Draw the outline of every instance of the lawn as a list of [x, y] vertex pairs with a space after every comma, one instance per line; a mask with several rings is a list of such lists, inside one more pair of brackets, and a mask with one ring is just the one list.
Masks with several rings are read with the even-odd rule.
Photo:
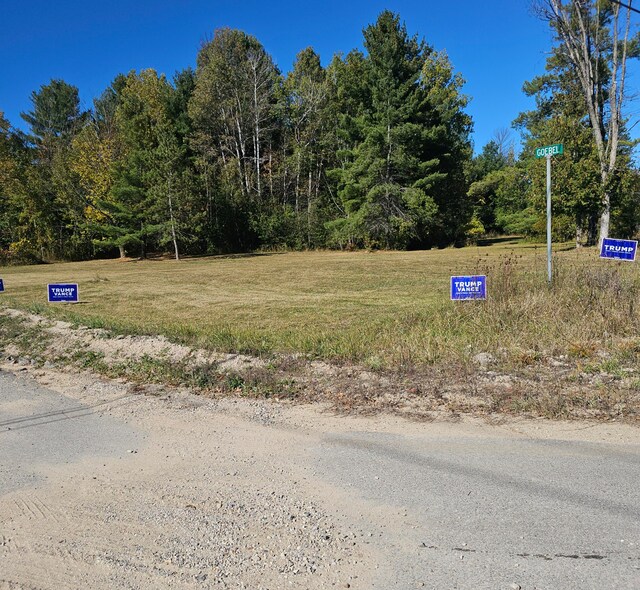
[[[535, 351], [559, 354], [617, 345], [637, 335], [640, 324], [636, 304], [639, 282], [635, 264], [599, 260], [593, 248], [577, 252], [566, 247], [555, 255], [557, 271], [553, 290], [546, 287], [546, 251], [544, 246], [503, 239], [487, 246], [413, 252], [303, 252], [193, 258], [178, 262], [171, 260], [113, 260], [1, 268], [6, 290], [0, 298], [1, 305], [30, 309], [54, 317], [128, 333], [160, 333], [178, 341], [213, 349], [264, 354], [275, 352], [298, 352], [317, 357], [358, 361], [374, 366], [418, 365], [468, 357], [476, 352], [505, 350], [513, 357]], [[453, 274], [487, 274], [489, 298], [487, 302], [449, 302], [449, 276]], [[47, 282], [78, 282], [82, 303], [75, 305], [46, 303]]]

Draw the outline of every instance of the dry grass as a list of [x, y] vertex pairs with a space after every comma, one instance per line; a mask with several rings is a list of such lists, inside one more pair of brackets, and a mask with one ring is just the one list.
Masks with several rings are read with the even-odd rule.
[[[529, 364], [542, 355], [591, 355], [602, 349], [616, 349], [623, 340], [635, 362], [638, 355], [634, 340], [640, 329], [640, 317], [636, 306], [639, 280], [635, 264], [599, 261], [593, 250], [559, 252], [556, 256], [556, 287], [550, 291], [545, 282], [546, 261], [544, 248], [513, 240], [485, 247], [419, 252], [340, 253], [336, 252], [274, 254], [250, 256], [195, 258], [179, 262], [168, 260], [132, 261], [101, 261], [4, 268], [1, 275], [7, 288], [1, 303], [92, 326], [133, 333], [162, 333], [178, 341], [205, 348], [260, 354], [276, 352], [303, 353], [314, 357], [361, 362], [372, 368], [404, 367], [453, 362], [462, 364], [478, 351], [490, 351], [511, 365]], [[488, 274], [488, 302], [449, 302], [450, 274]], [[80, 286], [81, 305], [46, 304], [46, 282], [77, 282]]]

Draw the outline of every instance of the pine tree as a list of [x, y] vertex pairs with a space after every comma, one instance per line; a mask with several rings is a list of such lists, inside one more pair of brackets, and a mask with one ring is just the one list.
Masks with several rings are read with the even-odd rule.
[[78, 89], [62, 80], [53, 80], [31, 94], [32, 110], [20, 115], [30, 125], [30, 132], [26, 137], [32, 165], [25, 172], [25, 194], [21, 204], [20, 222], [21, 248], [34, 256], [81, 257], [89, 253], [90, 244], [84, 238], [79, 221], [83, 205], [82, 197], [78, 190], [77, 181], [70, 169], [70, 149], [73, 136], [81, 129], [87, 114], [81, 111]]
[[471, 211], [467, 205], [463, 163], [470, 155], [469, 140], [470, 120], [462, 111], [466, 103], [459, 90], [462, 81], [454, 75], [445, 54], [436, 53], [416, 36], [410, 37], [398, 16], [385, 10], [374, 24], [364, 30], [366, 57], [353, 54], [335, 68], [340, 76], [338, 98], [347, 104], [347, 116], [342, 119], [342, 134], [348, 144], [343, 152], [341, 166], [333, 171], [345, 216], [330, 224], [336, 240], [370, 247], [401, 248], [462, 240]]

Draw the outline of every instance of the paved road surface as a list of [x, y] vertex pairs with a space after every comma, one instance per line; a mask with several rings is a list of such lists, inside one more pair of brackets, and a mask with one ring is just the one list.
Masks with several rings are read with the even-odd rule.
[[523, 588], [568, 589], [640, 588], [640, 458], [638, 446], [613, 445], [547, 440], [430, 435], [427, 426], [425, 434], [406, 436], [362, 432], [345, 435], [327, 435], [318, 453], [319, 473], [341, 489], [350, 489], [369, 506], [382, 507], [398, 516], [395, 523], [381, 527], [374, 543], [387, 557], [384, 577], [376, 587], [399, 588], [415, 587], [493, 589], [517, 584]]
[[[310, 409], [241, 401], [208, 401], [186, 395], [161, 398], [134, 396], [122, 386], [95, 391], [85, 383], [69, 396], [0, 372], [0, 588], [296, 588], [380, 588], [592, 590], [640, 588], [640, 434], [629, 427], [528, 423], [497, 427], [473, 422], [416, 424], [386, 418], [368, 419], [335, 417]], [[239, 529], [256, 528], [250, 537], [241, 529], [219, 546], [212, 541], [234, 526], [214, 522], [214, 507], [227, 506], [234, 518], [243, 519]], [[187, 549], [169, 554], [162, 548], [174, 542]], [[278, 566], [280, 557], [308, 566]], [[322, 540], [334, 535], [340, 539], [325, 549]], [[39, 522], [40, 513], [59, 517]], [[216, 552], [225, 554], [225, 561], [217, 561]], [[215, 536], [207, 529], [219, 525]], [[254, 552], [264, 546], [264, 557]]]
[[[10, 374], [0, 372], [0, 494], [25, 486], [39, 484], [39, 465], [70, 464], [85, 456], [112, 456], [137, 446], [140, 437], [133, 428], [118, 420], [108, 418], [101, 413], [102, 405], [90, 399], [83, 403], [37, 385], [34, 381], [17, 378]], [[110, 405], [125, 404], [131, 400], [130, 396], [113, 401]]]

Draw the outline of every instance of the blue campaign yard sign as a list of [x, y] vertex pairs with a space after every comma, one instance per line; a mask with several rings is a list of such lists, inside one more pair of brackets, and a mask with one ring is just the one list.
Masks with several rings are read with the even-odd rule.
[[609, 238], [605, 238], [602, 243], [600, 255], [601, 258], [606, 258], [630, 261], [634, 261], [636, 256], [637, 246], [638, 242], [631, 240], [622, 240]]
[[48, 284], [48, 302], [78, 302], [79, 300], [78, 284]]
[[3, 279], [0, 278], [0, 292], [4, 292], [4, 286]]
[[480, 299], [486, 299], [487, 294], [486, 285], [486, 276], [483, 275], [479, 276], [451, 276], [451, 300], [457, 300]]

